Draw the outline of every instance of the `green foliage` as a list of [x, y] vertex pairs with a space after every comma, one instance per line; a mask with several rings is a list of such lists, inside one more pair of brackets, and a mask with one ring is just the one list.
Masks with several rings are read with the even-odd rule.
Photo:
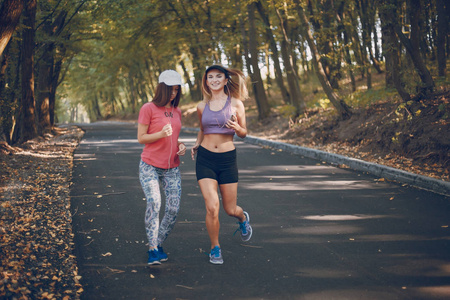
[[[445, 87], [443, 88], [449, 89], [450, 87], [450, 73], [447, 72], [447, 76], [445, 77], [437, 77], [435, 78], [435, 82], [436, 86], [441, 87]], [[448, 60], [447, 63], [448, 66], [450, 66], [450, 60]], [[434, 72], [437, 73], [437, 71]]]
[[[182, 74], [186, 71], [194, 88], [200, 88], [196, 84], [201, 78], [204, 67], [213, 62], [220, 62], [222, 53], [230, 54], [239, 42], [235, 17], [236, 9], [234, 5], [223, 6], [221, 1], [208, 1], [199, 5], [186, 1], [128, 1], [114, 2], [107, 6], [100, 5], [86, 16], [91, 26], [90, 31], [100, 35], [99, 39], [83, 40], [83, 50], [74, 59], [67, 75], [67, 82], [63, 92], [75, 103], [83, 103], [90, 111], [97, 100], [103, 115], [119, 113], [114, 109], [113, 97], [126, 111], [135, 112], [144, 103], [150, 100], [156, 86], [159, 73], [165, 69], [176, 69]], [[197, 102], [199, 95], [193, 96]], [[185, 70], [180, 67], [183, 62]]]
[[[175, 68], [182, 74], [186, 83], [182, 90], [187, 94], [182, 98], [197, 101], [200, 97], [199, 82], [205, 67], [215, 62], [244, 69], [245, 37], [247, 33], [247, 6], [254, 0], [232, 1], [211, 0], [201, 2], [180, 0], [148, 1], [125, 0], [118, 2], [108, 2], [107, 6], [97, 3], [84, 12], [83, 18], [85, 22], [75, 32], [82, 32], [93, 38], [81, 38], [77, 55], [73, 59], [66, 77], [66, 83], [61, 91], [70, 102], [83, 104], [89, 111], [99, 106], [102, 115], [132, 112], [151, 99], [160, 71], [169, 68]], [[329, 69], [329, 77], [342, 78], [352, 70], [356, 76], [367, 68], [361, 57], [361, 46], [360, 9], [356, 3], [344, 2], [342, 6], [342, 19], [338, 22], [335, 9], [319, 1], [310, 1], [307, 11], [323, 61]], [[288, 37], [294, 47], [292, 54], [299, 55], [304, 44], [294, 1], [277, 1], [261, 1], [269, 16], [274, 37], [279, 44], [283, 38], [277, 10], [285, 12], [288, 18]], [[368, 90], [360, 89], [353, 93], [346, 92], [347, 86], [337, 91], [351, 107], [364, 107], [381, 100], [391, 99], [396, 100], [396, 91], [386, 89], [380, 86]], [[301, 90], [309, 107], [331, 108], [331, 104], [323, 92], [317, 78], [309, 73], [300, 72], [302, 77]], [[410, 63], [406, 63], [401, 77], [411, 79], [406, 85], [411, 93], [417, 84], [418, 77]], [[267, 40], [264, 35], [264, 23], [258, 18], [256, 22], [261, 54], [260, 61], [264, 63]], [[282, 114], [288, 116], [293, 115], [289, 106], [283, 106]], [[382, 8], [394, 11], [397, 7], [384, 3]], [[367, 16], [375, 11], [374, 7], [368, 6]], [[343, 36], [346, 31], [350, 40], [344, 43]], [[275, 100], [281, 98], [273, 93], [277, 88], [270, 91]], [[349, 61], [344, 60], [344, 53], [350, 53]], [[293, 57], [297, 64], [301, 65], [300, 57]], [[270, 103], [275, 106], [281, 103], [272, 99]], [[269, 86], [276, 85], [272, 78]], [[308, 76], [308, 81], [302, 81]]]
[[282, 116], [287, 119], [295, 117], [297, 112], [295, 107], [292, 105], [284, 105], [280, 107], [279, 111]]
[[[408, 121], [411, 121], [413, 117], [413, 116], [410, 111], [409, 112], [408, 106], [411, 106], [413, 103], [413, 101], [408, 101], [407, 103], [403, 102], [396, 108], [395, 113], [397, 115], [398, 119], [399, 120], [403, 119], [405, 115], [405, 111], [406, 113], [406, 117]], [[420, 112], [419, 113], [420, 115]]]
[[[74, 115], [81, 115], [82, 109], [93, 120], [116, 114], [134, 113], [146, 102], [152, 98], [159, 73], [166, 68], [176, 69], [182, 74], [185, 82], [183, 100], [190, 99], [197, 102], [201, 97], [199, 84], [205, 67], [215, 63], [220, 63], [250, 72], [245, 57], [248, 46], [248, 5], [255, 0], [232, 1], [228, 0], [191, 1], [185, 0], [167, 0], [77, 1], [73, 0], [63, 1], [44, 0], [39, 2], [36, 36], [36, 62], [40, 61], [49, 44], [55, 44], [55, 63], [63, 62], [59, 80], [57, 108], [60, 120], [72, 120]], [[361, 75], [367, 76], [366, 71], [369, 59], [364, 52], [363, 29], [371, 32], [369, 39], [380, 35], [379, 28], [370, 22], [378, 22], [377, 9], [394, 12], [399, 8], [392, 2], [368, 2], [366, 11], [359, 7], [363, 3], [344, 1], [333, 7], [322, 1], [299, 1], [306, 13], [329, 80], [339, 79], [339, 88], [333, 85], [340, 97], [352, 107], [364, 107], [381, 100], [397, 101], [397, 91], [384, 89], [384, 83], [369, 90], [359, 87], [356, 92], [350, 92], [348, 75], [352, 72], [358, 84], [362, 85]], [[311, 68], [311, 59], [297, 12], [297, 1], [261, 0], [261, 4], [268, 16], [271, 26], [270, 30], [279, 48], [285, 37], [288, 41], [291, 58], [299, 72], [302, 95], [308, 107], [328, 109], [332, 106]], [[262, 69], [269, 69], [266, 62], [273, 63], [266, 35], [266, 25], [256, 12], [256, 38], [260, 54], [258, 58]], [[401, 53], [401, 76], [408, 92], [413, 94], [420, 80], [409, 57]], [[277, 87], [271, 90], [269, 103], [274, 106], [283, 105], [280, 112], [287, 117], [293, 116], [292, 107], [281, 102], [280, 90], [274, 78], [265, 78], [267, 87]], [[8, 68], [8, 74], [13, 74], [20, 65], [18, 43], [23, 25], [19, 26], [17, 35], [12, 38], [17, 42], [11, 52], [15, 55]], [[65, 15], [65, 25], [57, 34], [44, 29], [48, 22], [53, 22], [61, 15]], [[20, 85], [14, 83], [18, 76], [7, 75], [8, 86], [17, 89], [15, 98], [11, 102], [15, 108], [18, 104]], [[436, 85], [446, 90], [450, 86], [447, 74], [447, 78], [436, 78]], [[436, 15], [434, 4], [424, 7], [431, 17]], [[427, 65], [433, 74], [437, 73], [435, 61], [428, 61]], [[285, 31], [280, 30], [280, 22], [284, 13], [287, 21]], [[282, 68], [284, 84], [287, 88], [286, 71]], [[0, 99], [5, 99], [5, 89], [0, 89]], [[435, 52], [436, 46], [430, 43], [427, 49]], [[401, 15], [394, 15], [399, 21], [406, 22]], [[420, 115], [421, 111], [413, 111], [412, 116]], [[366, 17], [375, 19], [363, 23]], [[435, 20], [429, 20], [433, 30]], [[427, 44], [433, 39], [422, 39]]]
[[360, 89], [355, 92], [351, 93], [344, 98], [346, 102], [353, 107], [367, 107], [374, 103], [379, 101], [383, 101], [389, 99], [395, 99], [397, 96], [397, 91], [393, 89], [387, 89], [383, 87], [368, 89]]
[[331, 105], [331, 103], [329, 99], [325, 98], [320, 98], [318, 102], [318, 106], [319, 106], [323, 109], [328, 109]]
[[398, 144], [399, 144], [399, 139], [402, 133], [400, 132], [396, 132], [395, 134], [391, 139], [393, 143]]

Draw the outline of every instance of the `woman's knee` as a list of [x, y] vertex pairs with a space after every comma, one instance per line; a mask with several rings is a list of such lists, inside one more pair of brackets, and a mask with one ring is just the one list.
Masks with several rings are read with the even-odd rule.
[[217, 202], [213, 202], [209, 203], [206, 204], [206, 209], [207, 215], [212, 217], [217, 218], [219, 214], [220, 206], [218, 200]]
[[237, 215], [237, 207], [236, 205], [230, 206], [230, 205], [228, 206], [224, 206], [224, 210], [228, 216], [236, 217]]

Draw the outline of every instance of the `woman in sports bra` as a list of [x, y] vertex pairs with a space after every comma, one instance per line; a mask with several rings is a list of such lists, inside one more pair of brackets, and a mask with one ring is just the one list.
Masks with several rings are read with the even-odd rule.
[[248, 96], [244, 75], [241, 71], [227, 68], [217, 65], [213, 65], [206, 70], [202, 80], [202, 91], [204, 100], [197, 105], [197, 112], [200, 122], [200, 130], [195, 144], [191, 151], [192, 160], [197, 153], [196, 168], [196, 175], [205, 202], [206, 212], [206, 225], [211, 244], [210, 262], [214, 264], [222, 264], [223, 260], [219, 240], [219, 214], [220, 204], [218, 192], [219, 187], [225, 212], [238, 220], [239, 228], [235, 231], [239, 231], [243, 242], [249, 241], [252, 235], [252, 228], [249, 223], [249, 214], [237, 205], [238, 172], [235, 146], [233, 141], [234, 135], [244, 138], [247, 134], [245, 114], [245, 109], [242, 101]]

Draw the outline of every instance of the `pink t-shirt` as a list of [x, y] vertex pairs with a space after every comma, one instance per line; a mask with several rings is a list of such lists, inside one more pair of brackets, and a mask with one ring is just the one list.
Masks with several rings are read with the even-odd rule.
[[140, 110], [138, 121], [140, 124], [149, 125], [147, 132], [148, 134], [152, 134], [161, 131], [166, 124], [171, 123], [173, 131], [172, 135], [168, 137], [162, 138], [152, 143], [146, 144], [141, 155], [141, 159], [146, 163], [155, 167], [165, 169], [173, 168], [179, 166], [180, 162], [179, 156], [176, 154], [178, 151], [178, 140], [181, 129], [181, 110], [178, 108], [173, 108], [157, 107], [154, 103], [150, 102], [143, 105]]

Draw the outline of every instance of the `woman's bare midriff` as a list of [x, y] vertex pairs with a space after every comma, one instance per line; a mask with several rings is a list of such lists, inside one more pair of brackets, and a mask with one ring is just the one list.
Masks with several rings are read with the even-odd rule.
[[231, 151], [235, 149], [234, 143], [233, 142], [233, 135], [215, 134], [206, 134], [208, 135], [204, 135], [203, 140], [201, 144], [201, 146], [210, 151], [219, 153]]

